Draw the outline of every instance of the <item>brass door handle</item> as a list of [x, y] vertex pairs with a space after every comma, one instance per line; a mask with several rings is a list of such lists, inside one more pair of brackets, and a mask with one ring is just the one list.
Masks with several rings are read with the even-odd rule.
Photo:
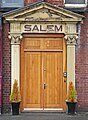
[[47, 86], [45, 82], [44, 84], [44, 88], [45, 90]]

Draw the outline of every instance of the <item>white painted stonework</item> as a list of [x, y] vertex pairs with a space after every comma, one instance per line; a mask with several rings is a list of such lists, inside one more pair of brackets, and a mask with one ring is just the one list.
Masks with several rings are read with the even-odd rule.
[[[12, 68], [11, 71], [12, 72], [11, 76], [12, 86], [13, 84], [13, 80], [16, 79], [19, 81], [19, 85], [20, 83], [20, 43], [22, 36], [20, 36], [24, 33], [45, 33], [45, 34], [48, 33], [62, 33], [65, 35], [65, 39], [67, 42], [67, 87], [69, 82], [71, 79], [74, 83], [75, 85], [75, 48], [77, 36], [77, 28], [76, 24], [81, 22], [83, 17], [83, 16], [80, 15], [69, 11], [59, 7], [54, 6], [46, 2], [41, 2], [29, 7], [25, 7], [21, 9], [18, 9], [14, 11], [7, 14], [4, 14], [5, 19], [10, 22], [10, 30], [9, 37], [11, 41], [11, 60], [12, 58], [11, 63], [12, 61], [11, 68]], [[55, 25], [59, 26], [58, 27], [62, 25], [62, 29], [58, 30], [55, 30]], [[29, 28], [26, 27], [26, 32], [25, 29], [25, 25], [30, 25], [29, 26]], [[40, 25], [42, 26], [43, 31], [41, 32]], [[37, 27], [34, 28], [35, 24]], [[47, 28], [46, 26], [48, 26], [48, 30]]]
[[65, 30], [63, 29], [65, 28], [64, 25], [65, 24], [50, 24], [44, 23], [46, 24], [42, 23], [44, 24], [31, 24], [27, 23], [29, 24], [23, 24], [21, 25], [21, 29], [22, 33], [64, 33]]
[[[77, 35], [73, 35], [69, 34], [71, 35], [66, 35], [65, 38], [67, 42], [67, 87], [69, 83], [69, 81], [73, 81], [75, 87], [75, 47], [76, 43]], [[68, 87], [67, 88], [68, 90]]]
[[[20, 81], [20, 56], [19, 58], [20, 54], [20, 46], [18, 45], [11, 45], [11, 72], [12, 70], [11, 75], [11, 80], [12, 78], [11, 83], [11, 87], [13, 84], [15, 79], [18, 79], [16, 80]], [[19, 81], [18, 84], [19, 86]]]
[[20, 41], [22, 38], [23, 37], [19, 34], [11, 34], [10, 33], [9, 38], [11, 41], [11, 89], [12, 87], [15, 79], [19, 80], [18, 81], [18, 86], [20, 86]]

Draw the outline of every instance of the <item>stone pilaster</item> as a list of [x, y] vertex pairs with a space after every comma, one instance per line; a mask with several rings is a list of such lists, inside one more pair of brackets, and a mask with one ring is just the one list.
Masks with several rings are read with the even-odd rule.
[[17, 34], [13, 33], [15, 34], [10, 33], [9, 38], [11, 41], [11, 88], [13, 85], [13, 83], [16, 78], [18, 81], [18, 85], [20, 85], [20, 44], [22, 37], [22, 35], [21, 34]]
[[77, 35], [72, 34], [74, 35], [71, 34], [67, 35], [65, 37], [67, 44], [67, 90], [68, 88], [69, 81], [73, 81], [73, 82], [75, 86], [75, 47], [76, 43]]

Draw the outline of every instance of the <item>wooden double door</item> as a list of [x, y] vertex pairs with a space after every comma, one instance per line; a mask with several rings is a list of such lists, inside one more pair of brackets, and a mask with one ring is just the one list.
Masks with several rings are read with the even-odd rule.
[[63, 61], [64, 56], [63, 47], [63, 39], [61, 38], [36, 38], [32, 37], [34, 38], [25, 38], [23, 41], [21, 49], [21, 87], [22, 101], [21, 105], [22, 110], [64, 110], [64, 101], [65, 95], [66, 89], [65, 91], [66, 86], [64, 85], [66, 85], [63, 80], [63, 67], [66, 67], [63, 65], [64, 59]]

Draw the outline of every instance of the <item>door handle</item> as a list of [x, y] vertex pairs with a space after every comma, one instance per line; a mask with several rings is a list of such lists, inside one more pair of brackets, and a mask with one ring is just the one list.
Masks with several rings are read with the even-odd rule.
[[68, 81], [64, 80], [65, 83]]
[[47, 86], [45, 82], [44, 84], [44, 88], [45, 90]]

